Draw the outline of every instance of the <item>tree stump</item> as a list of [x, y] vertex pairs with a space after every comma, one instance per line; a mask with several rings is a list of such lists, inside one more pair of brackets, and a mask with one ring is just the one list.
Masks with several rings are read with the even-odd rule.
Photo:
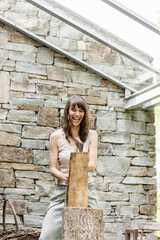
[[78, 152], [76, 153], [71, 153], [70, 168], [69, 179], [69, 183], [67, 193], [67, 204], [65, 204], [69, 207], [87, 207], [88, 205], [88, 153], [82, 152]]
[[103, 209], [88, 208], [88, 153], [81, 152], [71, 153], [70, 167], [69, 182], [67, 192], [66, 207], [63, 208], [62, 213], [62, 240], [104, 240], [103, 219]]
[[62, 240], [104, 240], [103, 219], [103, 211], [102, 209], [84, 208], [80, 208], [65, 207], [62, 211]]

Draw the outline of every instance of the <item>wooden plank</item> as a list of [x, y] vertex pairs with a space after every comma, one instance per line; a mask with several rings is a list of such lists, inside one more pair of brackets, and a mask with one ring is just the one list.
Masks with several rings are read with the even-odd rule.
[[104, 240], [103, 211], [102, 209], [84, 208], [77, 208], [67, 207], [62, 209], [62, 240]]
[[70, 168], [69, 178], [69, 182], [67, 194], [67, 206], [70, 207], [87, 207], [88, 205], [88, 153], [84, 152], [78, 152], [74, 153], [71, 153]]

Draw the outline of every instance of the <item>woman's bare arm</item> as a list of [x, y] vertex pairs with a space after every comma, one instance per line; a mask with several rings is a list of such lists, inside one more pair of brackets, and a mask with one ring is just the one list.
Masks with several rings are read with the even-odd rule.
[[51, 175], [58, 179], [67, 181], [68, 179], [68, 175], [64, 174], [57, 169], [58, 153], [58, 137], [59, 135], [57, 131], [55, 132], [53, 132], [50, 136], [50, 142], [49, 146], [50, 152], [49, 151], [50, 165], [50, 171]]

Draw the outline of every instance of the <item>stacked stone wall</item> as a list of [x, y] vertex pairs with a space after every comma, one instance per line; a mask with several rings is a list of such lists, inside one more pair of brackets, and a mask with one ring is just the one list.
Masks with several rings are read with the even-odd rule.
[[[45, 212], [49, 202], [49, 198], [55, 185], [55, 179], [49, 174], [49, 134], [60, 127], [60, 123], [66, 101], [70, 95], [77, 94], [83, 96], [89, 106], [90, 128], [98, 131], [98, 157], [96, 170], [93, 174], [99, 200], [99, 205], [104, 211], [104, 221], [105, 239], [123, 240], [125, 228], [137, 229], [140, 222], [155, 219], [156, 212], [156, 197], [155, 140], [154, 115], [152, 111], [146, 111], [139, 109], [128, 111], [124, 110], [124, 90], [64, 57], [1, 23], [0, 30], [0, 152], [0, 213], [2, 217], [2, 207], [5, 197], [12, 199], [18, 216], [19, 223], [31, 227], [41, 227]], [[112, 50], [89, 38], [68, 26], [33, 7], [25, 1], [1, 1], [1, 11], [4, 16], [27, 28], [46, 39], [57, 44], [64, 49], [74, 54], [84, 60], [97, 66], [113, 76], [139, 88], [135, 79], [145, 72], [143, 68], [139, 67]], [[11, 224], [15, 223], [8, 209], [7, 221]], [[146, 238], [151, 240], [152, 234], [148, 234]]]

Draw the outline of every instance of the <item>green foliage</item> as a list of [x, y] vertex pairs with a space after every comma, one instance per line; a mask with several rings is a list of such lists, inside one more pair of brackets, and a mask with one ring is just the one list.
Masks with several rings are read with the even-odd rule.
[[160, 125], [159, 122], [160, 124], [160, 106], [157, 107], [156, 106], [154, 111], [155, 115], [155, 124], [157, 128], [158, 124]]
[[[156, 106], [154, 111], [155, 115], [155, 122], [156, 130], [156, 134], [159, 134], [160, 130], [160, 106], [157, 107]], [[157, 187], [157, 221], [160, 222], [160, 184], [158, 184]], [[160, 180], [160, 175], [158, 171], [159, 171], [157, 167], [157, 171], [158, 183]], [[159, 240], [160, 240], [160, 233], [159, 231], [157, 235]], [[158, 135], [157, 138], [158, 140]]]

